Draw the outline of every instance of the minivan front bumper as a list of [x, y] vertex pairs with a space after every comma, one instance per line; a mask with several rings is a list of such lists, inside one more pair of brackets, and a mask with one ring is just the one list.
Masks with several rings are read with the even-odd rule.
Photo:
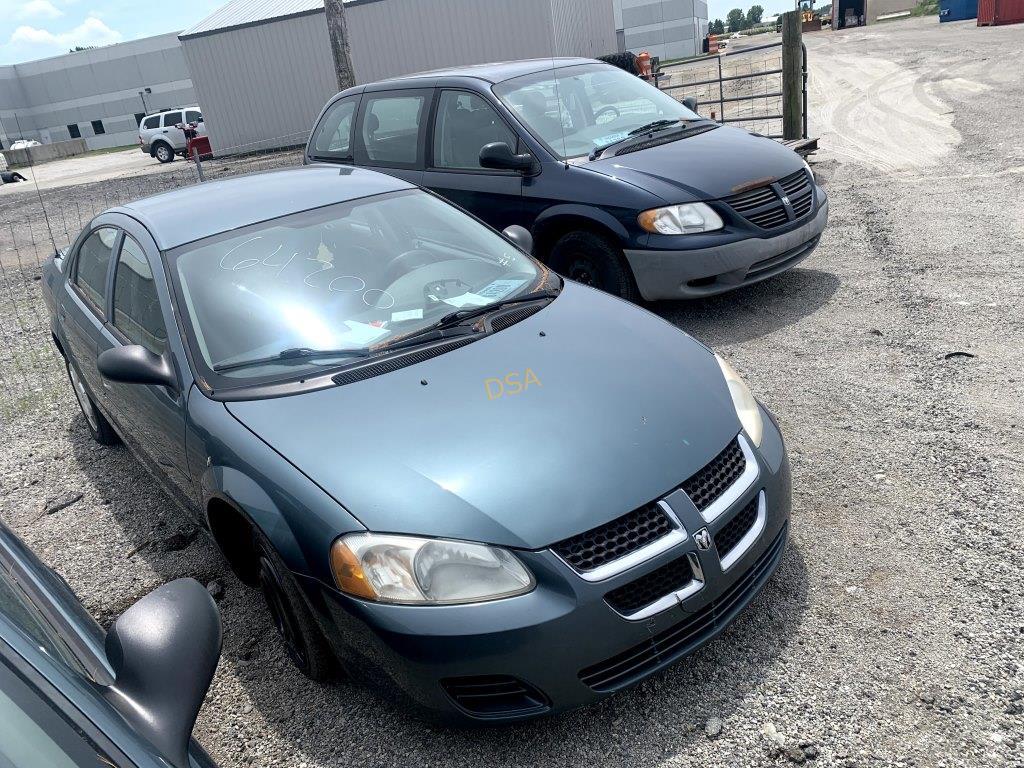
[[[410, 702], [434, 719], [490, 722], [518, 720], [580, 707], [629, 687], [672, 664], [721, 633], [758, 594], [780, 564], [786, 543], [790, 510], [790, 471], [781, 435], [766, 411], [762, 447], [753, 450], [757, 474], [730, 502], [727, 509], [705, 526], [714, 541], [753, 501], [760, 500], [759, 521], [734, 557], [718, 557], [716, 543], [703, 552], [697, 543], [698, 529], [685, 522], [688, 536], [677, 544], [622, 572], [596, 582], [583, 579], [551, 550], [517, 553], [537, 578], [537, 588], [526, 595], [487, 603], [456, 606], [400, 606], [356, 600], [322, 586], [318, 601], [326, 636], [350, 673], [400, 700]], [[625, 618], [608, 603], [609, 592], [639, 580], [685, 556], [698, 560], [703, 580], [699, 589], [676, 593], [677, 601], [660, 601], [654, 614]], [[481, 700], [496, 703], [492, 712], [476, 708]], [[677, 506], [672, 494], [665, 499]]]
[[624, 250], [641, 294], [645, 300], [690, 299], [714, 295], [763, 280], [791, 268], [809, 256], [817, 244], [828, 220], [828, 200], [819, 189], [817, 195], [821, 202], [815, 214], [803, 225], [774, 237], [761, 238], [753, 237], [716, 246], [687, 250]]

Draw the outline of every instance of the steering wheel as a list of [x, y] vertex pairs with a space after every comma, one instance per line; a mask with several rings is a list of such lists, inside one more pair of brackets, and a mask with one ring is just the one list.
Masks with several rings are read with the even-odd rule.
[[594, 116], [595, 125], [597, 122], [598, 118], [607, 112], [613, 112], [614, 114], [612, 120], [618, 119], [620, 116], [620, 112], [616, 106], [612, 105], [605, 105], [597, 111], [597, 112]]
[[437, 255], [429, 250], [420, 248], [415, 248], [404, 252], [393, 258], [387, 265], [384, 271], [385, 284], [389, 285], [395, 281], [404, 274], [431, 263], [437, 260]]

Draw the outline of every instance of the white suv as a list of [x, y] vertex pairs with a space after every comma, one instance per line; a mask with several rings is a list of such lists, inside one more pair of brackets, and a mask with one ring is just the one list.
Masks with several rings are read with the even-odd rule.
[[201, 110], [196, 105], [187, 107], [178, 107], [154, 113], [143, 118], [139, 125], [139, 141], [141, 150], [163, 163], [172, 162], [176, 155], [185, 156], [186, 150], [186, 139], [183, 130], [178, 126], [188, 123], [197, 123], [197, 134], [205, 137], [206, 131]]

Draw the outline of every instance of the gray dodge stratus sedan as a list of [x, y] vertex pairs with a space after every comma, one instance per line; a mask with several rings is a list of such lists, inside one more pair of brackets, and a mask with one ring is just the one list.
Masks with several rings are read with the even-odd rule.
[[517, 720], [583, 705], [614, 693], [675, 662], [721, 632], [763, 587], [783, 556], [790, 506], [790, 474], [780, 431], [730, 366], [704, 346], [652, 314], [600, 291], [559, 278], [527, 254], [529, 234], [516, 228], [502, 236], [440, 198], [393, 177], [361, 169], [318, 166], [214, 182], [146, 199], [100, 214], [44, 272], [53, 333], [90, 431], [103, 444], [126, 443], [192, 519], [207, 529], [241, 580], [262, 590], [289, 655], [303, 673], [320, 680], [339, 669], [410, 699], [430, 714], [487, 720]]

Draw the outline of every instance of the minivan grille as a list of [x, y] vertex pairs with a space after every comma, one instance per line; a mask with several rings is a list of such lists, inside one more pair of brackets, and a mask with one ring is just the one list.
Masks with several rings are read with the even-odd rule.
[[693, 572], [688, 556], [684, 555], [630, 582], [609, 592], [605, 597], [606, 602], [615, 610], [627, 616], [649, 605], [667, 594], [677, 591], [689, 583], [693, 578]]
[[658, 505], [651, 503], [607, 523], [557, 543], [551, 548], [576, 571], [588, 572], [639, 549], [669, 533], [673, 528], [672, 524]]
[[[809, 214], [813, 205], [813, 186], [807, 172], [802, 169], [778, 180], [775, 184], [757, 187], [722, 199], [723, 201], [739, 214], [752, 223], [764, 229], [772, 229], [802, 218]], [[782, 200], [782, 194], [788, 198], [794, 215], [791, 219]]]
[[720, 559], [726, 557], [752, 528], [756, 521], [760, 495], [756, 495], [726, 523], [714, 536], [715, 545]]
[[682, 488], [699, 511], [703, 511], [708, 507], [739, 479], [746, 467], [746, 459], [736, 437], [721, 452], [706, 465], [682, 484]]
[[506, 675], [487, 675], [458, 678], [448, 678], [440, 681], [444, 690], [460, 708], [473, 715], [481, 717], [505, 717], [533, 713], [546, 709], [550, 706], [545, 696], [536, 688], [514, 677]]
[[635, 681], [663, 665], [676, 660], [693, 651], [729, 623], [756, 595], [766, 582], [771, 572], [781, 557], [785, 542], [787, 526], [785, 525], [774, 541], [749, 569], [718, 598], [695, 613], [685, 616], [680, 622], [608, 659], [581, 670], [578, 675], [581, 682], [598, 692], [615, 690]]

